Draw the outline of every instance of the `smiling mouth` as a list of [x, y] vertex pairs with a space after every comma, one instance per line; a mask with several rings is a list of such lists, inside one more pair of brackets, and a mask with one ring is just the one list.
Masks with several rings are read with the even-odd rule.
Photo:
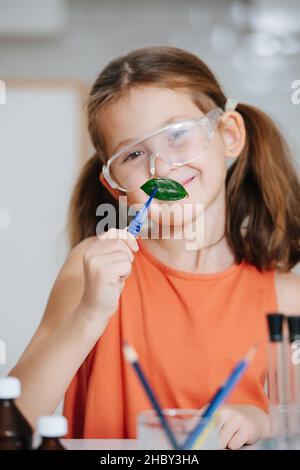
[[193, 176], [181, 183], [183, 187], [184, 186], [186, 185], [194, 179], [196, 175]]

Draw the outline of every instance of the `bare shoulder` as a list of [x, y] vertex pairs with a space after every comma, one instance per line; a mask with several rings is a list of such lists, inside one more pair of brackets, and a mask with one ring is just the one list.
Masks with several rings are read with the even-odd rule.
[[284, 313], [291, 315], [295, 314], [300, 315], [300, 275], [292, 271], [284, 273], [276, 271], [275, 278], [276, 291], [277, 295], [278, 309]]

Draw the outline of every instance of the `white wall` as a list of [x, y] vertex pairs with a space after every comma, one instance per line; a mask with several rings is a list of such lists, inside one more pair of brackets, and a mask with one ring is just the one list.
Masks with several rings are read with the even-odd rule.
[[19, 357], [41, 318], [50, 289], [67, 252], [65, 229], [68, 202], [76, 174], [82, 161], [81, 150], [82, 122], [81, 118], [80, 89], [72, 84], [38, 85], [22, 83], [14, 84], [7, 82], [6, 104], [0, 107], [0, 149], [1, 161], [0, 184], [0, 257], [1, 261], [0, 278], [1, 293], [0, 310], [0, 339], [7, 344], [7, 363], [4, 369], [9, 370]]
[[[251, 48], [247, 48], [241, 12], [238, 21], [236, 9], [232, 7], [238, 3], [233, 1], [202, 0], [142, 0], [70, 0], [67, 4], [68, 8], [65, 14], [65, 29], [52, 38], [25, 37], [20, 40], [6, 39], [0, 36], [0, 75], [26, 78], [77, 78], [91, 84], [104, 65], [114, 57], [135, 48], [150, 45], [171, 45], [185, 48], [199, 55], [215, 72], [226, 92], [239, 100], [259, 105], [273, 116], [286, 132], [297, 157], [300, 162], [300, 144], [296, 141], [297, 137], [300, 107], [291, 103], [291, 82], [300, 78], [300, 45], [296, 51], [285, 56], [255, 56], [250, 53]], [[287, 4], [297, 0], [282, 0], [282, 4], [287, 11]]]

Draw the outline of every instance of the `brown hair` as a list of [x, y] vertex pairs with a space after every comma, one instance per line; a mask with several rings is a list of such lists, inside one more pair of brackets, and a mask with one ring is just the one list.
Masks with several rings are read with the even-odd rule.
[[[286, 144], [272, 120], [265, 113], [253, 106], [239, 103], [236, 109], [243, 117], [246, 129], [246, 141], [244, 149], [227, 171], [226, 182], [226, 238], [238, 264], [244, 259], [261, 270], [277, 269], [283, 271], [291, 270], [300, 260], [300, 182]], [[215, 106], [219, 106], [224, 109], [226, 97], [212, 72], [197, 56], [178, 48], [161, 46], [138, 49], [111, 61], [102, 71], [91, 88], [88, 103], [88, 125], [90, 134], [96, 153], [85, 165], [76, 184], [69, 208], [69, 234], [71, 247], [75, 245], [83, 239], [96, 234], [96, 207], [103, 202], [110, 202], [117, 207], [117, 202], [105, 187], [99, 183], [99, 173], [105, 160], [105, 144], [99, 124], [99, 111], [110, 103], [117, 100], [133, 87], [151, 85], [183, 90], [190, 94], [194, 102], [205, 112]]]

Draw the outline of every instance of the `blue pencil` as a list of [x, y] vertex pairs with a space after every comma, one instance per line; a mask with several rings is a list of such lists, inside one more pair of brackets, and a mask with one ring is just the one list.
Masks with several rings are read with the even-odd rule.
[[147, 217], [148, 211], [148, 209], [152, 201], [152, 200], [158, 189], [158, 188], [157, 184], [155, 186], [146, 202], [142, 207], [135, 215], [135, 216], [128, 226], [127, 231], [128, 231], [136, 237], [137, 237]]
[[[226, 381], [217, 391], [210, 402], [207, 408], [201, 417], [200, 416], [199, 422], [195, 427], [186, 440], [183, 445], [182, 450], [191, 449], [209, 424], [210, 420], [228, 396], [232, 391], [238, 382], [241, 378], [257, 350], [257, 346], [252, 346], [245, 357], [245, 358], [238, 362], [238, 363], [232, 371]], [[204, 419], [209, 417], [210, 419]]]
[[142, 370], [139, 364], [138, 360], [138, 356], [134, 348], [130, 346], [126, 341], [123, 345], [123, 352], [127, 361], [132, 365], [136, 372], [143, 386], [146, 393], [158, 416], [160, 420], [162, 426], [171, 444], [173, 449], [178, 450], [180, 449], [180, 447], [176, 440], [175, 436], [171, 430], [165, 417], [163, 414], [162, 409]]

